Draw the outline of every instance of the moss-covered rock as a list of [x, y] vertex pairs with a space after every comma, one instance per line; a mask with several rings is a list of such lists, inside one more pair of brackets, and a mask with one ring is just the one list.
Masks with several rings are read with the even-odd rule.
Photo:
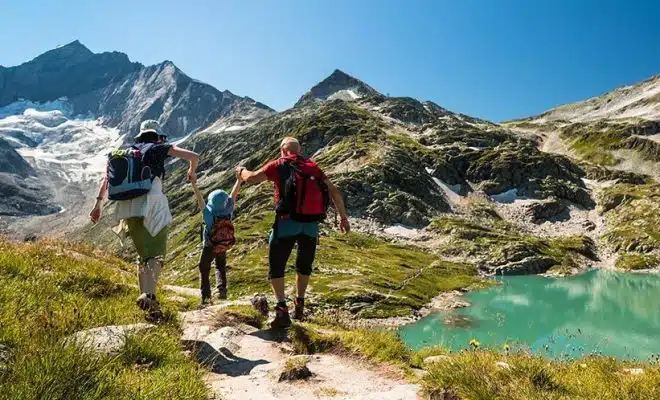
[[656, 268], [660, 266], [660, 258], [654, 255], [644, 254], [628, 253], [624, 253], [617, 259], [616, 263], [616, 267], [625, 270], [640, 270], [651, 269]]
[[601, 195], [599, 211], [605, 215], [608, 228], [603, 237], [616, 251], [633, 251], [647, 253], [660, 248], [660, 185], [656, 184], [636, 185], [618, 184], [604, 190]]

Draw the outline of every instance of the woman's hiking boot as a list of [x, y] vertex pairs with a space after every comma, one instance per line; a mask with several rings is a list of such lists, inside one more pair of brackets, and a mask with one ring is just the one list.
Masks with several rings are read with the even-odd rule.
[[139, 308], [144, 311], [152, 311], [157, 309], [160, 310], [160, 305], [156, 299], [154, 294], [143, 293], [137, 298], [136, 303]]
[[278, 304], [275, 308], [275, 318], [271, 321], [270, 325], [271, 329], [284, 329], [289, 327], [292, 323], [289, 313], [287, 305], [282, 306]]
[[226, 287], [219, 287], [218, 290], [218, 298], [221, 300], [226, 300], [227, 298], [227, 291]]
[[160, 304], [157, 300], [154, 294], [143, 293], [137, 298], [136, 302], [137, 306], [142, 310], [146, 312], [146, 319], [149, 321], [155, 322], [159, 321], [163, 318], [163, 314], [161, 310]]
[[298, 321], [303, 321], [304, 319], [304, 298], [302, 298], [296, 297], [294, 301], [295, 308], [294, 309], [294, 314], [293, 319], [297, 320]]

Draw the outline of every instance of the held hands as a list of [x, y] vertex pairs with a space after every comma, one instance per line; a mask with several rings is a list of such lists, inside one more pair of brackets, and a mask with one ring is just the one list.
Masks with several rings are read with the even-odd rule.
[[92, 222], [95, 224], [100, 220], [102, 214], [102, 210], [100, 205], [97, 203], [93, 209], [90, 213], [89, 216]]
[[245, 182], [245, 181], [242, 176], [242, 171], [245, 170], [245, 167], [241, 166], [237, 166], [235, 169], [237, 182], [238, 181], [242, 183]]
[[193, 184], [196, 184], [197, 180], [196, 172], [193, 170], [189, 168], [187, 172], [187, 177], [189, 181]]

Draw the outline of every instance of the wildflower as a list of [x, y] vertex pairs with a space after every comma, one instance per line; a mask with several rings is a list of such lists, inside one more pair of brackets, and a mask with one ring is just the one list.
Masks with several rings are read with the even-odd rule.
[[476, 349], [480, 347], [480, 343], [476, 339], [472, 339], [469, 343], [472, 347]]

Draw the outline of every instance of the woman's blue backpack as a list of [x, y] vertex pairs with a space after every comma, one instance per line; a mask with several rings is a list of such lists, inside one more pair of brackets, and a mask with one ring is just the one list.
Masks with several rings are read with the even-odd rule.
[[108, 189], [108, 198], [111, 200], [127, 200], [139, 197], [146, 194], [150, 191], [153, 180], [153, 175], [151, 167], [144, 162], [144, 155], [152, 145], [148, 144], [140, 147], [135, 146], [125, 149], [119, 149], [114, 151], [109, 154], [107, 173]]

